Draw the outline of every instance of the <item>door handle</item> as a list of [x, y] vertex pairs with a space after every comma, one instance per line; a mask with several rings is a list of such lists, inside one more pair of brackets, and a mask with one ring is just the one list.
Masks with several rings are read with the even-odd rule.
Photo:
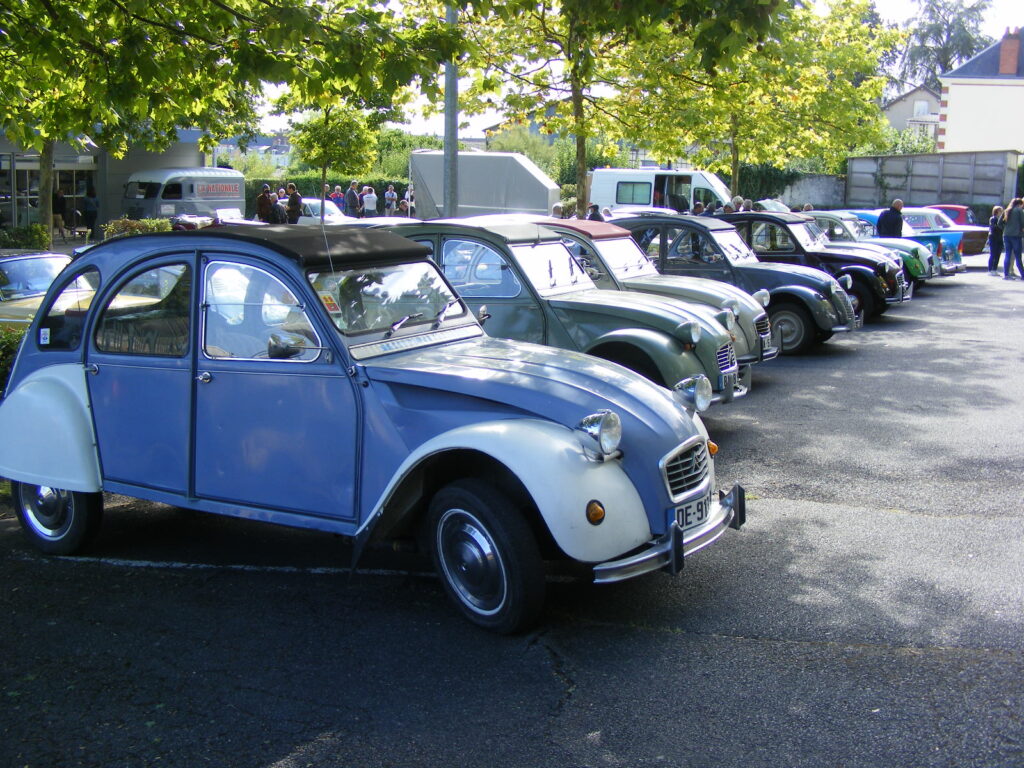
[[210, 383], [213, 379], [211, 372], [203, 371], [196, 377], [196, 381], [203, 383]]
[[86, 372], [93, 375], [98, 375], [99, 371], [99, 366], [95, 364], [91, 364], [86, 367]]

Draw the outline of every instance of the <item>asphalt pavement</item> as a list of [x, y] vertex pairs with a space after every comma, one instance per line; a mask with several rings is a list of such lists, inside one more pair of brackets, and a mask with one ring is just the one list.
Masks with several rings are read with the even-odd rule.
[[973, 256], [971, 272], [931, 284], [860, 332], [838, 336], [812, 353], [759, 365], [748, 397], [710, 410], [705, 421], [716, 443], [719, 486], [740, 482], [748, 489], [748, 524], [688, 560], [680, 577], [657, 574], [602, 588], [571, 578], [552, 579], [543, 623], [528, 635], [495, 638], [457, 617], [425, 562], [416, 556], [376, 553], [353, 575], [343, 540], [112, 497], [98, 542], [86, 556], [45, 558], [24, 544], [8, 504], [0, 508], [0, 766], [472, 767], [693, 766], [1024, 766], [1024, 501], [1021, 388], [1024, 377], [1024, 282], [990, 278]]

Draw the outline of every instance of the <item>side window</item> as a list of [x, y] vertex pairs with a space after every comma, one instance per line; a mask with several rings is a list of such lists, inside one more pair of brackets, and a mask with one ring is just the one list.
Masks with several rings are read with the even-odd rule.
[[762, 222], [753, 222], [752, 226], [751, 247], [757, 253], [773, 253], [778, 252], [785, 253], [792, 252], [794, 248], [793, 243], [788, 233], [784, 228], [772, 223]]
[[118, 354], [181, 357], [188, 351], [190, 329], [191, 269], [185, 263], [163, 266], [138, 274], [121, 287], [102, 310], [97, 327], [95, 341], [98, 350]]
[[616, 186], [616, 196], [615, 200], [616, 204], [634, 204], [647, 205], [651, 203], [652, 197], [652, 184], [649, 182], [618, 182]]
[[77, 349], [81, 341], [85, 317], [100, 284], [100, 276], [97, 269], [90, 268], [78, 275], [57, 294], [40, 322], [38, 343], [41, 348], [53, 350], [72, 350]]
[[162, 199], [174, 200], [178, 200], [182, 199], [182, 185], [179, 181], [175, 183], [169, 183], [165, 185], [162, 195]]
[[699, 201], [706, 206], [713, 201], [718, 201], [717, 195], [709, 188], [698, 186], [693, 187], [693, 199], [695, 203]]
[[203, 351], [207, 357], [221, 359], [268, 359], [298, 361], [311, 361], [318, 357], [322, 344], [302, 305], [291, 291], [275, 277], [258, 268], [227, 262], [211, 262], [206, 268], [202, 306], [204, 310]]
[[442, 247], [441, 267], [445, 275], [460, 294], [467, 297], [504, 298], [513, 298], [521, 294], [522, 286], [512, 268], [501, 255], [487, 245], [477, 242], [461, 240], [446, 240]]

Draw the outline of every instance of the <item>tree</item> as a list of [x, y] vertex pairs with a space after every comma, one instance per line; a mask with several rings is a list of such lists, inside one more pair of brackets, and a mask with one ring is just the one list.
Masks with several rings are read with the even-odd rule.
[[993, 43], [993, 40], [980, 31], [985, 12], [991, 4], [991, 0], [918, 0], [919, 12], [915, 20], [907, 26], [909, 35], [900, 63], [899, 72], [904, 85], [922, 84], [936, 91], [940, 88], [939, 75], [950, 71]]
[[876, 74], [880, 55], [899, 37], [897, 32], [865, 26], [863, 21], [870, 8], [865, 0], [835, 0], [824, 16], [805, 6], [792, 7], [779, 14], [770, 36], [760, 43], [748, 43], [710, 76], [703, 67], [702, 52], [666, 28], [633, 46], [628, 61], [659, 61], [659, 67], [633, 68], [624, 63], [610, 74], [619, 84], [619, 94], [614, 103], [620, 133], [666, 160], [687, 156], [701, 167], [730, 173], [735, 193], [741, 189], [740, 163], [783, 165], [794, 158], [817, 157], [836, 167], [851, 146], [877, 138], [884, 121], [877, 105], [885, 80]]
[[[531, 117], [547, 132], [575, 138], [577, 178], [585, 178], [587, 167], [587, 140], [601, 133], [601, 125], [611, 119], [600, 99], [600, 87], [608, 85], [602, 76], [602, 65], [622, 57], [628, 44], [643, 39], [661, 24], [689, 40], [707, 69], [769, 30], [774, 13], [783, 0], [631, 0], [542, 0], [485, 5], [463, 17], [463, 25], [470, 42], [468, 68], [475, 72], [475, 80], [462, 105], [469, 112], [500, 104], [510, 119], [524, 122]], [[576, 211], [582, 215], [587, 201], [581, 194]]]
[[[0, 48], [4, 53], [0, 76], [0, 127], [12, 142], [52, 153], [52, 142], [87, 137], [117, 157], [134, 145], [159, 150], [175, 140], [177, 128], [198, 128], [208, 132], [210, 144], [216, 137], [253, 135], [257, 119], [255, 107], [263, 82], [284, 83], [305, 103], [327, 106], [342, 92], [352, 98], [381, 99], [419, 77], [431, 93], [438, 66], [457, 49], [457, 37], [438, 20], [404, 18], [367, 0], [327, 0], [323, 2], [244, 0], [73, 0], [10, 0], [0, 5]], [[41, 214], [48, 221], [52, 180], [44, 159], [40, 184]]]
[[408, 177], [411, 152], [416, 149], [427, 149], [438, 150], [443, 149], [443, 140], [435, 136], [420, 136], [407, 133], [397, 128], [385, 128], [379, 133], [377, 146], [378, 156], [372, 175], [384, 179], [404, 179]]

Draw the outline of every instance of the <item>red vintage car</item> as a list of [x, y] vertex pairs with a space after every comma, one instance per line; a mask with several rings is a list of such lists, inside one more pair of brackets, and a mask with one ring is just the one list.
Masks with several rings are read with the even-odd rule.
[[960, 225], [982, 225], [969, 207], [965, 205], [949, 204], [932, 204], [924, 207], [939, 209], [944, 212], [953, 223]]

